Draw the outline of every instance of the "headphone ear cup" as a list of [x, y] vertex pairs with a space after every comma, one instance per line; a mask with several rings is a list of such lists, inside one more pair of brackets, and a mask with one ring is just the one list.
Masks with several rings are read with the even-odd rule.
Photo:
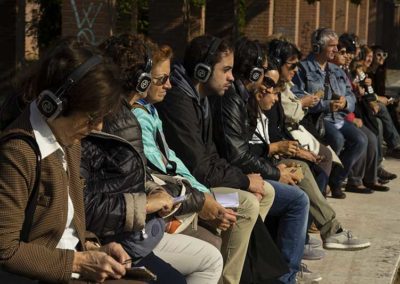
[[259, 78], [263, 76], [263, 69], [256, 67], [254, 67], [250, 72], [249, 76], [249, 80], [252, 82], [256, 82], [260, 79]]
[[202, 83], [206, 83], [210, 77], [212, 73], [212, 68], [210, 65], [203, 63], [199, 63], [197, 64], [196, 64], [193, 75], [196, 80]]
[[313, 51], [313, 53], [319, 54], [320, 52], [321, 54], [321, 47], [319, 43], [314, 43], [312, 47]]
[[40, 94], [37, 101], [37, 106], [40, 113], [50, 121], [53, 120], [58, 117], [63, 110], [63, 108], [64, 102], [57, 96], [52, 92], [49, 90], [45, 90], [40, 93]]
[[140, 93], [144, 93], [147, 91], [151, 84], [152, 80], [151, 74], [144, 72], [146, 71], [140, 70], [139, 70], [136, 75], [135, 78], [137, 78], [136, 88], [135, 86], [136, 91]]

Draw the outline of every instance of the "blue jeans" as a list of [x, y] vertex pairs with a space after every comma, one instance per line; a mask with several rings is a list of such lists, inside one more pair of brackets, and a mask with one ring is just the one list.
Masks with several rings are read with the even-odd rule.
[[306, 194], [298, 187], [287, 185], [276, 181], [266, 180], [275, 188], [275, 198], [272, 206], [268, 214], [269, 216], [279, 217], [279, 220], [277, 236], [277, 244], [281, 251], [283, 258], [287, 261], [290, 272], [280, 277], [280, 281], [284, 283], [295, 283], [296, 274], [299, 270], [301, 260], [303, 256], [309, 210], [309, 200]]
[[344, 168], [338, 166], [334, 167], [331, 173], [330, 182], [332, 187], [336, 188], [340, 187], [349, 174], [351, 170], [356, 163], [367, 150], [368, 140], [365, 134], [353, 124], [345, 121], [343, 127], [337, 130], [333, 123], [325, 121], [325, 130], [326, 128], [325, 140], [339, 156]]
[[400, 145], [400, 136], [395, 126], [387, 108], [384, 104], [380, 103], [379, 104], [380, 109], [376, 115], [382, 122], [383, 128], [383, 133], [384, 139], [390, 149], [392, 148], [399, 147]]

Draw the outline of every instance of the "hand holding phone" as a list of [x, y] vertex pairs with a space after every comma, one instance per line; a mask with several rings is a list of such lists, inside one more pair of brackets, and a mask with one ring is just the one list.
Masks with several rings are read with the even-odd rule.
[[156, 275], [146, 268], [147, 267], [141, 266], [143, 267], [133, 267], [126, 269], [126, 271], [125, 278], [137, 280], [150, 281], [156, 281], [157, 279], [157, 275]]

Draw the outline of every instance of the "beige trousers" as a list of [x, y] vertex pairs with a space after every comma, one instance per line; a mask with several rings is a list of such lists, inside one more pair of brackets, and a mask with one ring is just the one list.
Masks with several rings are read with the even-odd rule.
[[269, 183], [265, 182], [264, 186], [265, 194], [263, 199], [259, 202], [256, 197], [252, 193], [241, 190], [230, 188], [220, 187], [210, 189], [214, 192], [223, 193], [229, 193], [238, 192], [239, 196], [239, 203], [238, 213], [242, 214], [250, 218], [239, 218], [238, 216], [237, 223], [228, 230], [222, 233], [222, 246], [221, 251], [224, 261], [224, 265], [222, 277], [218, 283], [229, 284], [238, 284], [240, 281], [241, 275], [250, 238], [253, 227], [259, 215], [264, 220], [273, 202], [275, 193], [273, 188]]

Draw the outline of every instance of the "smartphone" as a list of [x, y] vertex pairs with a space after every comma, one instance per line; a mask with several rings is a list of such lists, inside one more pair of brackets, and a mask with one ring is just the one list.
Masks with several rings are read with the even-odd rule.
[[127, 268], [126, 271], [125, 278], [133, 279], [135, 280], [152, 281], [156, 281], [157, 279], [157, 275], [156, 275], [145, 267], [143, 266], [141, 267], [135, 267]]
[[175, 197], [173, 199], [173, 205], [176, 205], [181, 203], [189, 199], [191, 195], [191, 193], [181, 196]]

